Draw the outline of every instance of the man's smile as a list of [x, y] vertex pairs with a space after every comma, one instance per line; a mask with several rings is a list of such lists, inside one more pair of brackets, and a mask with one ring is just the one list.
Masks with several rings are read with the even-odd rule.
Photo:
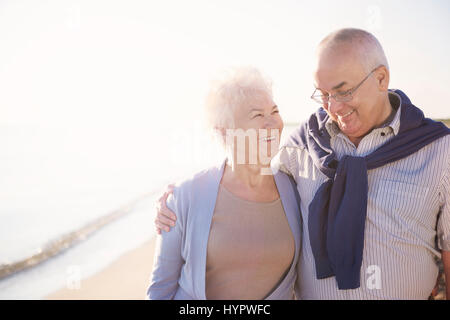
[[356, 109], [352, 109], [352, 110], [341, 116], [342, 115], [338, 115], [338, 118], [341, 119], [339, 120], [344, 119], [351, 115], [355, 110]]

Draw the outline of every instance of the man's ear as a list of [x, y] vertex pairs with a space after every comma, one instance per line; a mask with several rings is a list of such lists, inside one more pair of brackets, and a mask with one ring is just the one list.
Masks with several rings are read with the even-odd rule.
[[375, 74], [379, 90], [385, 92], [388, 90], [389, 86], [390, 75], [389, 71], [385, 66], [381, 66], [376, 72], [376, 74]]

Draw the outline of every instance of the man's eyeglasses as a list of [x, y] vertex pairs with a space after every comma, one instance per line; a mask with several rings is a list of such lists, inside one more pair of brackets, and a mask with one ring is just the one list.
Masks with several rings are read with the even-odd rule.
[[336, 93], [332, 95], [326, 94], [325, 95], [321, 94], [321, 93], [320, 89], [316, 88], [311, 97], [313, 100], [320, 104], [329, 106], [330, 100], [332, 98], [337, 102], [348, 102], [352, 100], [354, 94], [359, 87], [368, 79], [371, 74], [381, 66], [379, 66], [374, 69], [356, 86], [342, 93]]

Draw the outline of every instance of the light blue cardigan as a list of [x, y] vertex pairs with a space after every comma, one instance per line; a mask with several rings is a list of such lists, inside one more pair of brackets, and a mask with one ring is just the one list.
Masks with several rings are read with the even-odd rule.
[[[211, 224], [220, 182], [223, 174], [225, 162], [220, 166], [213, 167], [199, 173], [175, 187], [173, 194], [167, 201], [167, 207], [177, 214], [176, 224], [169, 233], [163, 231], [161, 237], [157, 241], [154, 259], [154, 266], [150, 284], [147, 291], [147, 298], [158, 300], [164, 299], [201, 300], [206, 300], [205, 286], [207, 247]], [[301, 247], [301, 219], [298, 194], [293, 179], [281, 171], [274, 173], [275, 182], [279, 192], [283, 207], [295, 241], [295, 254], [290, 268], [285, 277], [278, 286], [266, 299], [288, 300], [293, 298], [294, 287], [297, 275], [296, 267]]]

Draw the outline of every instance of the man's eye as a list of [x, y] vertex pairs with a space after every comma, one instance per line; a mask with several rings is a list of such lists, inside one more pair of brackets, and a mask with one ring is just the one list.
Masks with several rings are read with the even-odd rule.
[[348, 90], [344, 92], [340, 92], [337, 94], [341, 97], [344, 97], [349, 95], [351, 91], [349, 90]]
[[257, 114], [252, 117], [255, 118], [263, 115], [261, 114]]
[[279, 113], [279, 111], [277, 110], [275, 110], [271, 113]]

